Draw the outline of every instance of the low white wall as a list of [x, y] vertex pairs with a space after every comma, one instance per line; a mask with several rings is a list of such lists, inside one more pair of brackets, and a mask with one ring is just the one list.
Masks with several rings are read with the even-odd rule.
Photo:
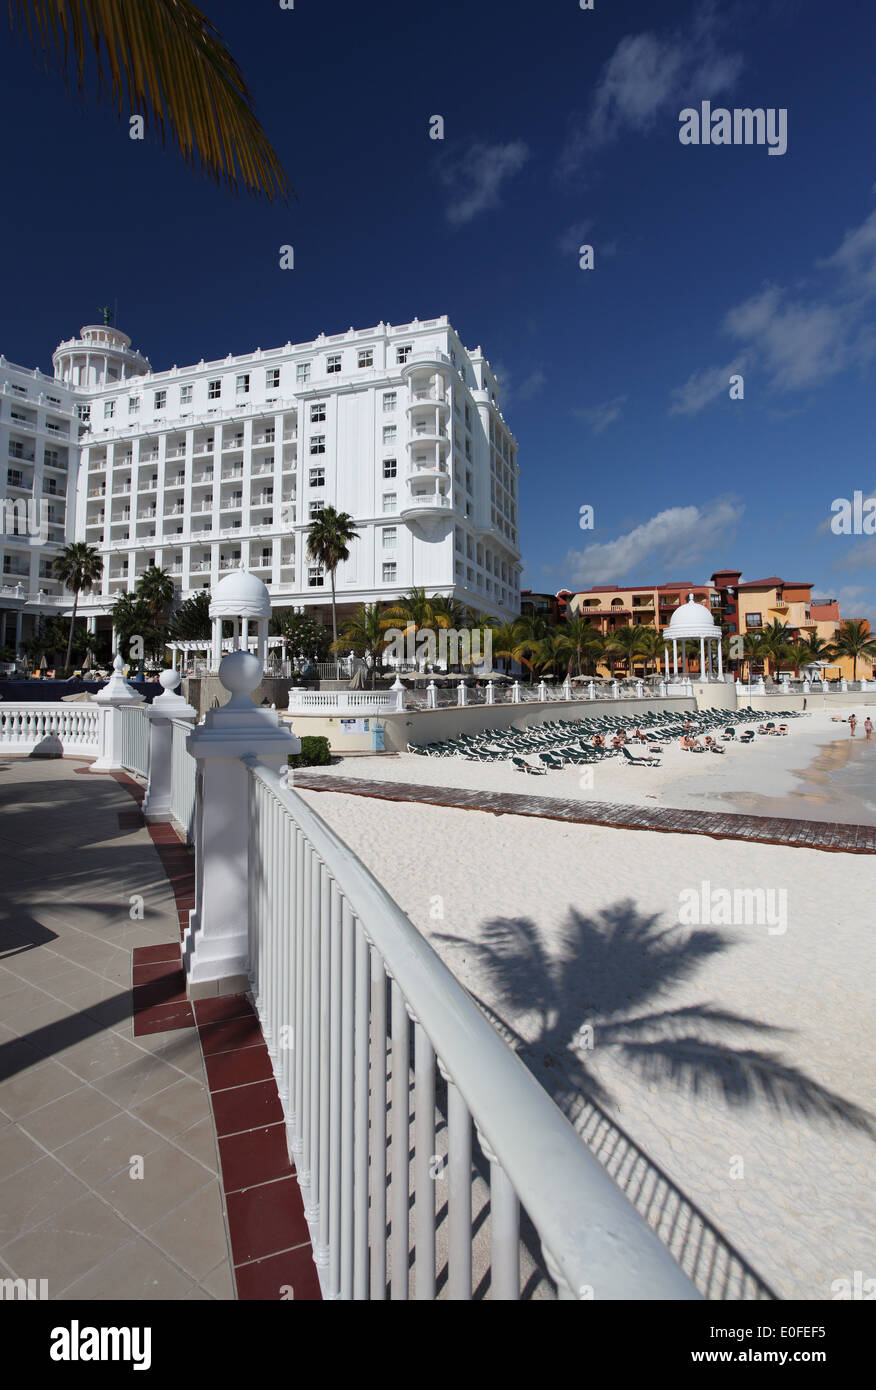
[[817, 711], [824, 708], [841, 715], [845, 710], [876, 706], [876, 691], [856, 692], [822, 692], [820, 688], [814, 689], [808, 694], [789, 693], [753, 694], [749, 697], [744, 687], [739, 695], [739, 706], [749, 705], [755, 710], [767, 712], [779, 709], [802, 710], [806, 700], [806, 711]]
[[[524, 728], [557, 718], [588, 718], [607, 714], [629, 716], [631, 724], [647, 710], [670, 710], [695, 711], [697, 702], [690, 697], [645, 697], [639, 699], [534, 703], [449, 707], [423, 711], [406, 710], [402, 713], [382, 714], [375, 716], [384, 729], [384, 743], [386, 751], [404, 751], [408, 742], [423, 745], [487, 729], [515, 727]], [[283, 718], [298, 736], [314, 735], [328, 737], [332, 750], [339, 753], [371, 750], [371, 734], [342, 735], [339, 719], [293, 714]]]

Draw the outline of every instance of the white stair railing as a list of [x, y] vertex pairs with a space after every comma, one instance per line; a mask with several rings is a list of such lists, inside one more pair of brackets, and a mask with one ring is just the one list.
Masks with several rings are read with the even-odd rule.
[[[520, 1298], [520, 1211], [523, 1206], [537, 1233], [542, 1258], [561, 1298], [686, 1299], [700, 1295], [581, 1140], [554, 1103], [378, 881], [279, 774], [246, 755], [249, 778], [249, 969], [255, 1003], [272, 1060], [324, 1295], [328, 1299], [436, 1298], [436, 1252], [450, 1299], [469, 1299], [488, 1271], [492, 1299]], [[436, 1215], [436, 1095], [442, 1091], [439, 1076], [446, 1082], [446, 1221]], [[489, 1250], [472, 1225], [473, 1192], [489, 1173]]]

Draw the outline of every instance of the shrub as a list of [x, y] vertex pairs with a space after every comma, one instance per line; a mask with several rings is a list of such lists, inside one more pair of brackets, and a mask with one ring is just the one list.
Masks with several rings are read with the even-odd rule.
[[294, 767], [324, 766], [331, 763], [330, 747], [328, 739], [323, 736], [302, 736], [301, 741], [301, 752], [296, 755], [288, 755], [288, 763]]

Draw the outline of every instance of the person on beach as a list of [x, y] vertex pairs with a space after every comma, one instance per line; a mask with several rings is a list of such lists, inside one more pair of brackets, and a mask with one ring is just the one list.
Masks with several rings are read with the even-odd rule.
[[870, 741], [873, 727], [871, 719], [870, 719], [869, 715], [865, 718], [864, 727], [866, 737], [866, 741]]
[[597, 734], [595, 734], [592, 739], [592, 746], [599, 748], [604, 748], [605, 744], [604, 736]]
[[854, 738], [857, 722], [856, 717], [853, 713], [849, 720], [850, 728], [850, 736]]

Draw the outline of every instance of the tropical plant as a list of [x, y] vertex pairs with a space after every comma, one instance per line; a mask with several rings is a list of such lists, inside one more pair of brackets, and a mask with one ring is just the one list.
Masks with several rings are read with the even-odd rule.
[[502, 660], [507, 667], [514, 659], [514, 651], [517, 644], [517, 624], [506, 622], [495, 626], [492, 630], [492, 650], [494, 660]]
[[857, 660], [862, 657], [871, 661], [876, 660], [876, 641], [873, 637], [867, 619], [850, 619], [842, 622], [835, 636], [834, 649], [837, 656], [851, 658], [853, 662], [853, 680], [857, 680]]
[[175, 594], [175, 586], [172, 578], [168, 572], [151, 563], [138, 578], [136, 586], [136, 594], [144, 604], [151, 617], [153, 626], [167, 626]]
[[80, 665], [89, 650], [94, 649], [96, 639], [93, 634], [89, 634], [79, 626], [74, 632], [72, 650], [68, 648], [68, 624], [59, 616], [53, 615], [42, 619], [38, 632], [23, 644], [24, 651], [35, 665], [39, 665], [41, 658], [45, 657], [49, 666], [60, 666], [64, 660], [65, 650], [71, 651], [66, 660], [67, 668], [71, 664]]
[[582, 675], [586, 666], [590, 671], [596, 661], [604, 652], [605, 645], [601, 632], [590, 622], [579, 614], [574, 614], [557, 627], [554, 639], [556, 653], [561, 658], [565, 658], [567, 674], [571, 672], [574, 665], [576, 675]]
[[743, 650], [748, 669], [748, 676], [750, 681], [753, 665], [762, 665], [765, 671], [768, 670], [769, 648], [760, 631], [745, 632], [743, 640]]
[[55, 574], [74, 595], [73, 607], [70, 622], [65, 666], [70, 666], [75, 621], [80, 591], [87, 593], [100, 578], [103, 570], [103, 562], [96, 548], [81, 541], [65, 546], [53, 560], [53, 569]]
[[329, 653], [330, 637], [327, 630], [312, 613], [291, 608], [276, 610], [271, 616], [269, 628], [272, 635], [284, 638], [284, 647], [295, 669], [306, 663], [324, 661]]
[[345, 512], [338, 512], [334, 507], [325, 506], [309, 526], [306, 550], [308, 558], [313, 560], [329, 573], [331, 581], [332, 627], [332, 644], [337, 642], [337, 624], [335, 586], [335, 576], [338, 565], [349, 558], [349, 543], [358, 538], [359, 533], [353, 517]]
[[512, 659], [527, 667], [532, 681], [553, 626], [543, 615], [524, 614], [514, 624], [515, 644], [510, 653]]
[[643, 638], [644, 628], [637, 626], [624, 626], [616, 629], [608, 635], [605, 648], [606, 655], [613, 661], [620, 659], [625, 663], [628, 676], [633, 676], [635, 657], [643, 655]]
[[369, 658], [371, 683], [373, 689], [386, 640], [385, 632], [386, 626], [384, 615], [379, 604], [366, 604], [360, 606], [345, 622], [339, 639], [336, 645], [338, 650], [345, 646], [349, 646], [354, 650], [362, 653]]
[[183, 601], [173, 615], [168, 626], [167, 635], [170, 640], [185, 641], [195, 641], [211, 637], [211, 620], [209, 614], [211, 598], [209, 590], [201, 590], [188, 599]]
[[665, 640], [661, 631], [653, 626], [643, 624], [638, 629], [640, 634], [639, 653], [644, 658], [646, 675], [651, 667], [651, 672], [656, 672], [657, 664], [665, 659]]
[[792, 638], [791, 629], [787, 624], [774, 619], [771, 623], [763, 628], [760, 633], [762, 648], [762, 659], [764, 663], [766, 674], [770, 674], [770, 663], [774, 663], [775, 669], [779, 668], [788, 655], [792, 645]]
[[67, 80], [71, 66], [80, 94], [85, 91], [89, 52], [93, 57], [94, 85], [98, 95], [107, 97], [120, 116], [128, 111], [142, 114], [144, 130], [156, 128], [163, 145], [168, 133], [189, 168], [201, 168], [214, 183], [225, 183], [234, 194], [242, 186], [250, 195], [286, 201], [292, 190], [281, 163], [255, 115], [251, 95], [241, 71], [215, 27], [190, 0], [141, 0], [128, 4], [113, 0], [10, 0], [10, 22], [27, 32], [40, 60], [53, 49]]

